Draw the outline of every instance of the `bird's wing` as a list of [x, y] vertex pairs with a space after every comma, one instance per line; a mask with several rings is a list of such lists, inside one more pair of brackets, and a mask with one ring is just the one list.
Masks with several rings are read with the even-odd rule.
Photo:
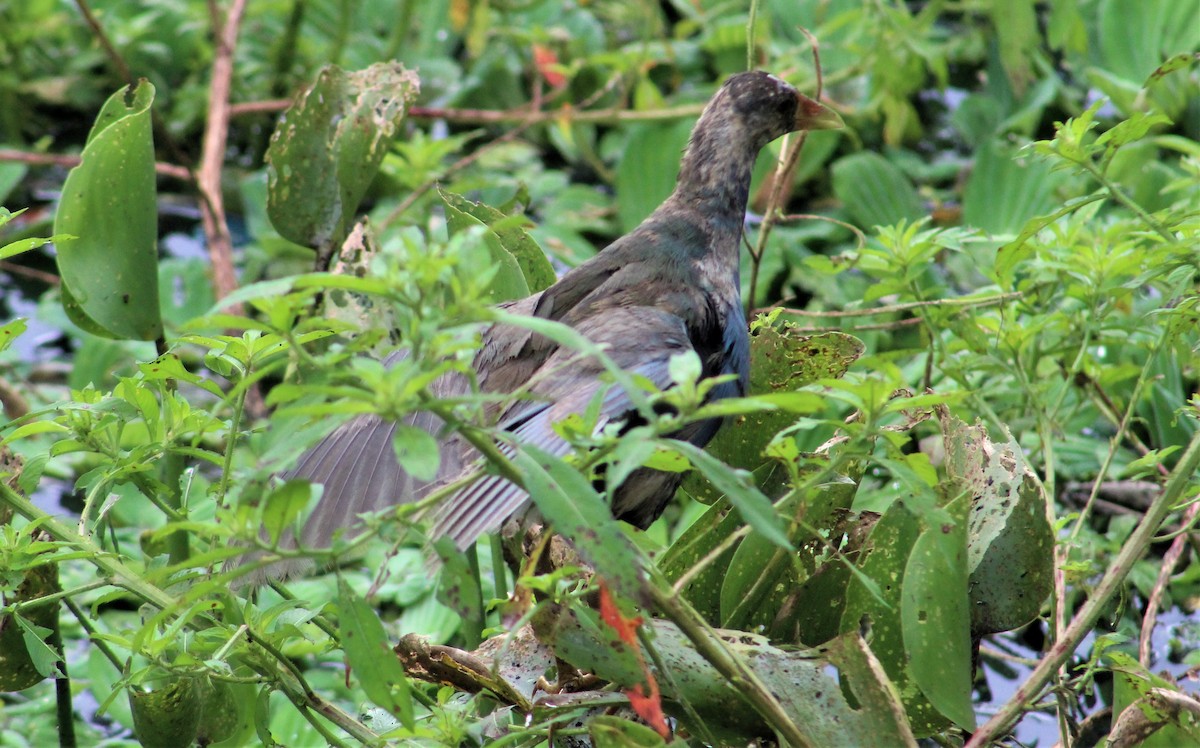
[[[460, 472], [463, 458], [460, 448], [442, 449], [438, 475], [433, 481], [418, 480], [401, 467], [394, 452], [393, 439], [398, 423], [416, 427], [436, 436], [444, 422], [432, 412], [418, 411], [407, 415], [398, 422], [371, 415], [358, 416], [341, 425], [300, 457], [294, 467], [280, 475], [285, 479], [301, 478], [323, 486], [323, 494], [301, 532], [301, 544], [307, 547], [329, 547], [336, 529], [351, 527], [359, 515], [415, 500], [439, 480]], [[469, 391], [467, 378], [455, 372], [444, 375], [430, 385], [431, 394], [439, 398], [459, 396]], [[408, 354], [400, 351], [384, 361], [390, 366]]]
[[[531, 399], [517, 403], [505, 413], [498, 426], [512, 434], [511, 443], [501, 442], [497, 447], [509, 456], [523, 445], [530, 445], [556, 456], [565, 456], [572, 448], [552, 427], [568, 415], [584, 413], [598, 393], [605, 388], [596, 425], [597, 431], [614, 421], [623, 420], [635, 407], [632, 398], [622, 387], [605, 383], [603, 364], [590, 357], [581, 360], [575, 352], [559, 348], [538, 371], [530, 388]], [[624, 371], [643, 376], [662, 390], [670, 386], [669, 363], [673, 355], [692, 350], [684, 323], [679, 317], [652, 307], [612, 308], [575, 326], [578, 332], [606, 348], [606, 353]], [[521, 510], [530, 499], [523, 489], [500, 476], [488, 475], [451, 496], [434, 510], [433, 537], [449, 536], [461, 550], [467, 548], [479, 535], [496, 530], [508, 517]]]

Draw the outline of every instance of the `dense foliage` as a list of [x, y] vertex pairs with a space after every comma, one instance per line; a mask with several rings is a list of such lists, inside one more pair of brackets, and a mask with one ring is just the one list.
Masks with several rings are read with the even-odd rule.
[[[909, 745], [924, 737], [943, 745], [1172, 745], [1200, 741], [1196, 630], [1200, 345], [1200, 79], [1197, 0], [928, 3], [770, 0], [731, 2], [269, 0], [265, 3], [26, 0], [0, 6], [0, 210], [0, 404], [0, 682], [0, 745], [46, 745], [73, 732], [79, 744], [354, 744], [396, 740], [428, 745], [683, 744]], [[751, 397], [706, 406], [696, 360], [677, 359], [669, 392], [643, 391], [645, 423], [623, 433], [593, 431], [585, 413], [560, 425], [578, 453], [566, 461], [532, 449], [490, 454], [488, 469], [518, 476], [570, 550], [543, 538], [514, 574], [496, 541], [463, 554], [428, 548], [419, 505], [378, 514], [366, 533], [325, 551], [277, 545], [318, 496], [307, 484], [273, 479], [335, 422], [354, 414], [429, 411], [486, 445], [485, 394], [439, 400], [428, 387], [440, 372], [468, 369], [482, 325], [509, 319], [492, 304], [531, 293], [633, 227], [670, 192], [688, 130], [721, 78], [752, 66], [772, 71], [838, 110], [848, 127], [775, 142], [757, 164], [741, 277], [754, 335]], [[644, 464], [693, 471], [665, 516], [643, 534], [610, 520], [603, 488]], [[252, 593], [236, 580], [280, 555], [340, 566]], [[417, 476], [437, 470], [437, 442], [421, 429], [398, 430], [396, 455]], [[707, 452], [667, 438], [683, 421], [717, 415], [730, 422]], [[535, 331], [601, 357], [569, 329], [541, 323]], [[411, 355], [388, 369], [378, 359], [400, 345]], [[259, 554], [242, 568], [225, 565], [253, 546]]]

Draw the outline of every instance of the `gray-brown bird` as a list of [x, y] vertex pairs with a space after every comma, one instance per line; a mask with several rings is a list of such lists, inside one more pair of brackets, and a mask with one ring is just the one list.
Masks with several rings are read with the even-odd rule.
[[[664, 389], [672, 385], [667, 366], [673, 355], [694, 350], [702, 364], [702, 376], [736, 375], [712, 389], [710, 400], [746, 394], [749, 364], [749, 338], [740, 295], [739, 252], [753, 164], [762, 147], [788, 132], [841, 127], [838, 115], [771, 74], [756, 71], [731, 76], [711, 99], [692, 132], [673, 194], [636, 228], [538, 294], [503, 305], [509, 312], [560, 321], [602, 346], [616, 364]], [[629, 419], [636, 411], [626, 391], [601, 382], [601, 364], [520, 327], [494, 325], [485, 331], [474, 365], [480, 390], [507, 394], [533, 382], [526, 396], [494, 415], [499, 428], [508, 431], [516, 444], [530, 444], [561, 457], [571, 450], [551, 425], [570, 414], [582, 412], [602, 388], [606, 387], [597, 428]], [[399, 466], [391, 445], [396, 423], [365, 415], [343, 424], [301, 457], [284, 478], [302, 478], [324, 486], [324, 493], [300, 536], [302, 546], [326, 547], [338, 529], [351, 528], [359, 514], [422, 498], [433, 487], [457, 477], [479, 457], [475, 449], [453, 433], [442, 439], [439, 473], [432, 481], [417, 481]], [[518, 485], [490, 474], [454, 494], [434, 510], [432, 535], [450, 537], [462, 549], [527, 506], [530, 498]], [[659, 516], [679, 485], [681, 474], [642, 468], [630, 474], [610, 498], [613, 515], [643, 529]], [[690, 424], [674, 436], [704, 447], [718, 431], [719, 419]], [[443, 397], [467, 392], [467, 378], [453, 374], [434, 382], [433, 393]], [[438, 435], [444, 424], [434, 415], [419, 411], [403, 421]], [[272, 577], [296, 571], [285, 566], [267, 572]]]

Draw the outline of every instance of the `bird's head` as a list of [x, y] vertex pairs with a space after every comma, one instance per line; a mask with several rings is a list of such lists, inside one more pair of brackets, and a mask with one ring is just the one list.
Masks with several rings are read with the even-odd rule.
[[786, 82], [766, 72], [752, 71], [731, 76], [712, 99], [701, 118], [702, 125], [705, 120], [724, 119], [723, 126], [739, 131], [748, 144], [756, 151], [771, 141], [787, 133], [800, 130], [837, 129], [843, 126], [842, 120], [833, 110], [802, 94]]

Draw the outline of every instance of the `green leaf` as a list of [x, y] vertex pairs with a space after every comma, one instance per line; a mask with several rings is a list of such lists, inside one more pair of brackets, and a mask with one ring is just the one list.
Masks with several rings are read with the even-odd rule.
[[811, 549], [801, 548], [827, 525], [831, 514], [837, 510], [848, 510], [857, 487], [856, 482], [848, 478], [843, 479], [812, 486], [806, 490], [795, 490], [776, 504], [776, 515], [794, 518], [788, 530], [788, 537], [792, 545], [801, 549], [796, 553], [785, 552], [757, 531], [751, 532], [738, 546], [729, 564], [721, 589], [721, 627], [756, 631], [758, 626], [769, 626], [775, 619], [784, 600], [779, 591], [795, 589], [804, 579], [798, 568], [797, 555], [811, 562]]
[[840, 629], [844, 632], [856, 631], [869, 624], [871, 650], [898, 691], [915, 734], [922, 737], [944, 729], [949, 723], [922, 693], [909, 668], [909, 655], [901, 614], [906, 572], [912, 550], [923, 532], [919, 515], [911, 509], [907, 500], [892, 503], [871, 531], [868, 548], [858, 562], [858, 574], [853, 575], [844, 593], [845, 602]]
[[650, 727], [613, 715], [600, 715], [589, 719], [586, 726], [594, 748], [653, 748], [667, 745], [662, 737]]
[[853, 221], [863, 227], [890, 226], [904, 221], [916, 222], [926, 214], [921, 200], [912, 184], [900, 169], [882, 156], [872, 152], [864, 151], [841, 158], [832, 166], [833, 193], [842, 203]]
[[[58, 626], [59, 605], [30, 607], [24, 615], [13, 612], [0, 617], [0, 691], [18, 691], [31, 687], [57, 672], [55, 665], [59, 659], [56, 650], [49, 646], [47, 639]], [[6, 604], [23, 603], [62, 591], [58, 579], [58, 565], [51, 563], [29, 567], [24, 573], [24, 578], [14, 592], [10, 589], [6, 597]]]
[[608, 506], [584, 475], [561, 459], [530, 445], [523, 445], [511, 460], [520, 471], [527, 491], [544, 518], [554, 526], [554, 530], [570, 539], [575, 550], [621, 595], [637, 601], [645, 601], [643, 589], [645, 570], [642, 565], [644, 558], [614, 520]]
[[69, 317], [86, 330], [107, 337], [154, 341], [162, 335], [157, 272], [157, 207], [150, 108], [155, 96], [154, 87], [143, 79], [134, 90], [124, 89], [111, 96], [100, 111], [81, 156], [81, 163], [68, 174], [55, 220], [55, 234], [79, 237], [57, 244], [57, 263], [63, 283], [63, 302]]
[[454, 236], [473, 228], [479, 230], [495, 270], [495, 274], [488, 286], [488, 301], [500, 302], [529, 296], [530, 288], [518, 259], [509, 250], [496, 232], [489, 228], [486, 223], [468, 210], [466, 206], [480, 206], [456, 195], [439, 191], [445, 205], [447, 222], [450, 235]]
[[771, 502], [755, 485], [747, 471], [728, 466], [694, 445], [681, 441], [676, 441], [671, 444], [677, 449], [724, 494], [741, 515], [744, 521], [771, 543], [783, 549], [791, 549], [791, 545]]
[[[744, 414], [728, 420], [706, 449], [708, 453], [734, 467], [751, 470], [765, 478], [758, 485], [771, 496], [778, 496], [766, 482], [769, 472], [757, 469], [768, 462], [764, 451], [779, 432], [795, 423], [795, 412], [810, 412], [821, 407], [823, 400], [812, 393], [796, 393], [798, 389], [823, 379], [841, 377], [863, 352], [863, 343], [855, 337], [841, 333], [802, 334], [792, 322], [758, 324], [766, 318], [761, 315], [752, 324], [750, 378], [749, 394], [776, 405], [778, 409]], [[711, 503], [721, 495], [699, 472], [693, 472], [685, 480], [685, 489], [699, 500]]]
[[982, 229], [994, 235], [1015, 234], [1030, 220], [1051, 211], [1055, 205], [1051, 199], [1053, 183], [1049, 166], [1045, 161], [1022, 158], [1018, 153], [994, 140], [989, 140], [976, 153], [975, 162], [963, 194], [963, 221], [969, 226]]
[[191, 677], [172, 677], [165, 686], [147, 691], [132, 687], [128, 690], [128, 698], [133, 717], [134, 733], [140, 744], [146, 748], [174, 748], [178, 746], [191, 745], [196, 737], [203, 708], [199, 680]]
[[17, 318], [10, 322], [0, 326], [0, 352], [7, 350], [15, 340], [23, 334], [27, 328], [27, 320], [24, 318]]
[[308, 482], [308, 480], [288, 480], [281, 486], [270, 491], [264, 500], [263, 506], [262, 523], [273, 544], [278, 543], [283, 532], [292, 526], [312, 500], [314, 486]]
[[971, 663], [970, 614], [968, 608], [966, 560], [968, 497], [962, 495], [947, 504], [944, 510], [926, 512], [922, 520], [921, 532], [911, 549], [904, 572], [901, 602], [901, 619], [904, 647], [911, 675], [923, 694], [940, 713], [968, 731], [974, 728], [974, 714], [971, 701], [972, 668]]
[[1017, 268], [1033, 255], [1034, 249], [1029, 240], [1059, 219], [1074, 212], [1080, 208], [1106, 198], [1107, 193], [1102, 191], [1093, 194], [1069, 200], [1059, 209], [1050, 214], [1031, 218], [1014, 240], [1000, 247], [997, 251], [993, 272], [995, 278], [1002, 289], [1011, 291], [1015, 287]]
[[475, 223], [466, 220], [464, 214], [487, 226], [506, 253], [515, 259], [527, 286], [527, 293], [541, 291], [556, 282], [556, 274], [544, 251], [525, 229], [528, 219], [518, 214], [508, 215], [497, 209], [479, 202], [473, 202], [459, 195], [438, 189], [438, 193], [447, 209], [447, 219], [451, 234]]
[[998, 444], [991, 442], [982, 426], [970, 426], [951, 416], [945, 408], [938, 408], [944, 436], [946, 472], [949, 484], [960, 486], [971, 498], [967, 546], [967, 564], [972, 635], [979, 636], [1014, 629], [1036, 618], [1053, 587], [1053, 558], [1054, 536], [1047, 517], [1046, 497], [1025, 462], [1021, 448], [1014, 440]]
[[375, 176], [397, 130], [420, 87], [416, 75], [397, 62], [387, 62], [349, 73], [332, 64], [321, 69], [312, 87], [302, 93], [282, 117], [272, 137], [266, 157], [268, 165], [268, 215], [276, 229], [284, 238], [313, 248], [340, 244], [353, 224], [361, 200]]
[[672, 193], [678, 173], [681, 157], [694, 121], [686, 119], [667, 124], [656, 123], [636, 125], [629, 128], [629, 134], [617, 168], [615, 185], [616, 189], [617, 213], [621, 230], [627, 232], [633, 229]]
[[[728, 499], [722, 498], [715, 502], [675, 540], [659, 561], [659, 568], [671, 584], [677, 582], [702, 560], [706, 558], [742, 524], [738, 513], [734, 512]], [[720, 595], [727, 566], [735, 551], [735, 547], [729, 547], [697, 573], [691, 576], [680, 592], [702, 617], [714, 625], [720, 625]]]
[[426, 481], [432, 480], [437, 474], [440, 461], [440, 455], [437, 441], [432, 435], [423, 429], [403, 424], [396, 424], [393, 443], [397, 458], [402, 468], [417, 480]]
[[52, 243], [64, 243], [77, 238], [77, 237], [67, 234], [56, 234], [48, 238], [41, 238], [33, 237], [17, 241], [6, 245], [0, 246], [0, 260], [4, 260], [33, 249]]
[[[820, 649], [781, 649], [752, 634], [742, 634], [723, 643], [733, 656], [748, 664], [814, 746], [916, 746], [902, 710], [872, 654], [857, 631], [826, 642]], [[643, 624], [670, 679], [660, 678], [664, 709], [688, 726], [690, 715], [678, 706], [685, 701], [701, 716], [720, 744], [742, 745], [746, 735], [762, 734], [763, 720], [744, 698], [741, 690], [715, 671], [674, 623], [652, 618]], [[636, 684], [644, 679], [633, 647], [613, 637], [610, 630], [600, 624], [593, 610], [565, 609], [554, 622], [553, 637], [556, 654], [572, 665], [619, 684]], [[643, 650], [643, 661], [651, 660]]]
[[401, 663], [393, 651], [383, 626], [374, 610], [339, 577], [337, 604], [339, 610], [338, 629], [343, 648], [353, 676], [357, 677], [365, 693], [372, 702], [399, 717], [402, 724], [410, 730], [415, 729], [414, 714], [410, 686]]

